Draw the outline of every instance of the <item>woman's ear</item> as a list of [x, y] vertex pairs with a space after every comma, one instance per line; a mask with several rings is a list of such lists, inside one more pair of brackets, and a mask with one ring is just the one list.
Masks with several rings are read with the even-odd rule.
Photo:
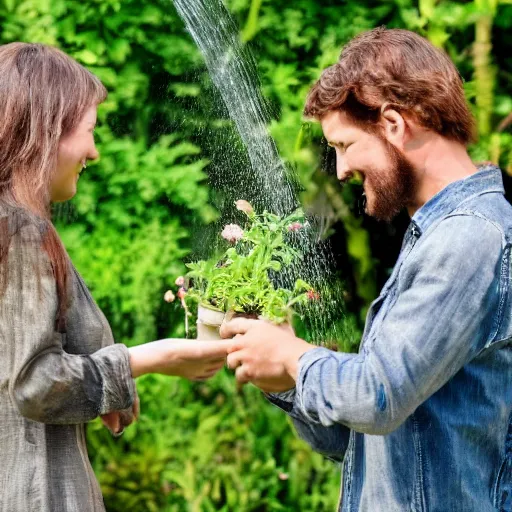
[[383, 130], [383, 134], [386, 139], [400, 150], [403, 150], [406, 142], [407, 134], [407, 120], [391, 105], [386, 103], [381, 106], [381, 122]]

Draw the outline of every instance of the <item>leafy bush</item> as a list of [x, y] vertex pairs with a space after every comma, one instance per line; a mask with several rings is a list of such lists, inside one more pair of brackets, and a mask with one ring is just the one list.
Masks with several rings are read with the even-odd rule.
[[265, 403], [259, 391], [251, 387], [238, 391], [231, 375], [226, 372], [222, 372], [206, 384], [190, 383], [158, 376], [148, 376], [139, 380], [138, 388], [141, 394], [142, 412], [138, 423], [126, 430], [122, 438], [114, 439], [96, 421], [92, 426], [89, 438], [95, 454], [94, 469], [99, 476], [108, 510], [197, 512], [202, 511], [236, 510], [242, 512], [307, 510], [324, 511], [333, 510], [337, 498], [340, 474], [336, 466], [314, 453], [294, 435], [286, 418], [279, 410]]

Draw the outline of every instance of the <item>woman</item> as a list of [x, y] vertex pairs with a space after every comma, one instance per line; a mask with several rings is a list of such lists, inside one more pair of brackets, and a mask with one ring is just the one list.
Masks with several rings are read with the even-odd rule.
[[196, 379], [208, 378], [223, 366], [227, 344], [182, 340], [162, 340], [129, 349], [122, 344], [114, 344], [108, 323], [94, 302], [81, 277], [71, 263], [50, 220], [50, 203], [67, 200], [75, 195], [80, 173], [89, 161], [98, 157], [93, 138], [97, 105], [106, 98], [106, 90], [97, 78], [60, 50], [37, 44], [13, 43], [0, 47], [0, 233], [0, 457], [0, 512], [95, 512], [104, 510], [101, 494], [87, 457], [84, 424], [99, 415], [116, 434], [133, 420], [138, 408], [134, 378], [145, 373], [156, 372]]

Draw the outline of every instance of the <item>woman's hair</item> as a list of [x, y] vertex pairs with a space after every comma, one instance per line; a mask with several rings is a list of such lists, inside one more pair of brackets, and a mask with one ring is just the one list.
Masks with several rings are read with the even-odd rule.
[[305, 116], [320, 119], [330, 111], [342, 110], [359, 126], [371, 132], [377, 132], [382, 104], [388, 104], [400, 112], [410, 116], [421, 125], [445, 137], [466, 145], [474, 140], [474, 121], [464, 95], [462, 79], [455, 66], [446, 54], [424, 38], [410, 31], [399, 29], [378, 28], [361, 34], [355, 38], [343, 49], [338, 62], [324, 71], [309, 93], [304, 110]]
[[[57, 168], [58, 149], [61, 138], [73, 132], [91, 105], [98, 104], [105, 100], [107, 91], [98, 78], [73, 59], [56, 48], [40, 44], [15, 42], [0, 47], [0, 166], [0, 201], [11, 210], [20, 210], [25, 219], [27, 213], [35, 216], [42, 235], [42, 245], [50, 259], [56, 279], [60, 305], [58, 319], [62, 323], [67, 303], [68, 258], [50, 219], [50, 185]], [[11, 229], [2, 229], [0, 255], [6, 255], [11, 239], [16, 233]], [[19, 222], [9, 222], [8, 225], [20, 226]], [[6, 260], [1, 265], [6, 267]]]

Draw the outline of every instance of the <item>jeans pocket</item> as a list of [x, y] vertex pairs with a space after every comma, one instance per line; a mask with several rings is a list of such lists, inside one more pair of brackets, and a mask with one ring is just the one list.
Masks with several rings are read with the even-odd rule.
[[500, 512], [510, 512], [512, 509], [512, 460], [510, 457], [506, 457], [502, 462], [493, 487], [493, 504], [496, 510]]

